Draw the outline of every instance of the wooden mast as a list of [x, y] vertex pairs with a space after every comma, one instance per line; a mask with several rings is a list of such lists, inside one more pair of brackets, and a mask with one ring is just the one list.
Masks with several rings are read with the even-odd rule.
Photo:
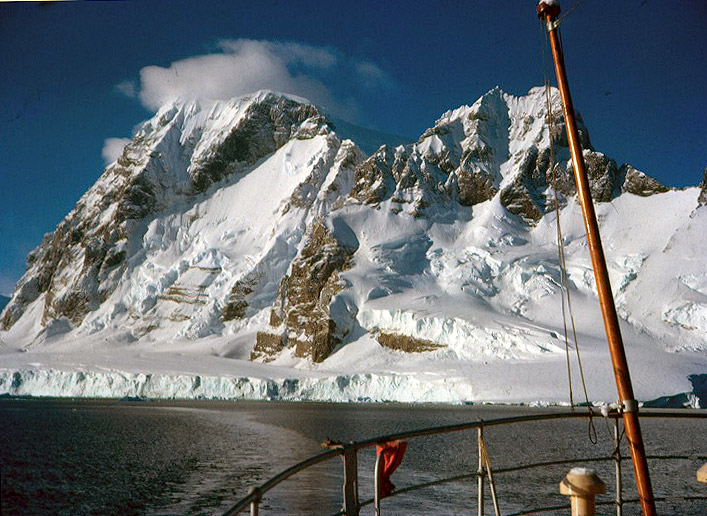
[[612, 362], [619, 396], [623, 407], [623, 420], [633, 464], [635, 477], [642, 510], [644, 516], [657, 516], [655, 505], [638, 415], [638, 405], [634, 397], [629, 371], [602, 246], [595, 212], [587, 176], [564, 63], [564, 59], [558, 33], [556, 20], [560, 10], [559, 2], [555, 0], [541, 0], [537, 9], [538, 16], [545, 22], [551, 44], [572, 161], [578, 196], [581, 204], [589, 248]]

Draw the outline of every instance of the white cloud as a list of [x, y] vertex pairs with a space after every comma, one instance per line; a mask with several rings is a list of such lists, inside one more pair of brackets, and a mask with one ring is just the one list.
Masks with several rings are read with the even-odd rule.
[[326, 69], [335, 66], [338, 60], [338, 52], [332, 49], [291, 42], [273, 42], [265, 40], [258, 40], [241, 39], [237, 40], [221, 40], [218, 46], [223, 52], [233, 54], [269, 54], [270, 58], [277, 56], [289, 64], [298, 63], [316, 69]]
[[106, 138], [102, 151], [102, 156], [106, 165], [115, 162], [121, 154], [126, 145], [131, 141], [129, 138]]
[[0, 295], [8, 297], [12, 297], [11, 296], [14, 290], [16, 283], [20, 280], [19, 275], [16, 277], [12, 277], [10, 273], [0, 272]]
[[136, 97], [136, 93], [137, 89], [135, 82], [131, 80], [125, 80], [115, 85], [115, 90], [124, 95], [128, 97], [132, 98]]
[[[390, 86], [394, 81], [379, 67], [370, 61], [347, 56], [335, 49], [304, 44], [258, 40], [239, 39], [219, 41], [219, 53], [191, 57], [176, 61], [166, 67], [148, 66], [140, 69], [140, 87], [137, 95], [145, 107], [154, 111], [164, 104], [179, 99], [225, 99], [250, 93], [262, 89], [268, 89], [298, 95], [326, 108], [338, 116], [355, 118], [358, 109], [356, 99], [362, 93], [371, 93], [370, 89]], [[118, 90], [131, 97], [130, 81], [125, 81], [116, 86]]]
[[390, 81], [387, 75], [379, 66], [372, 62], [363, 60], [355, 63], [356, 70], [359, 75], [367, 87], [384, 86]]

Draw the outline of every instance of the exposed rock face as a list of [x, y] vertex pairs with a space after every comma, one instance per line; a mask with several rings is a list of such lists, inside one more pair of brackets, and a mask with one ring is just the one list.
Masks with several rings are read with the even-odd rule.
[[295, 356], [310, 357], [315, 362], [322, 362], [345, 336], [345, 328], [339, 328], [330, 315], [330, 308], [333, 297], [345, 288], [345, 283], [338, 274], [349, 267], [357, 246], [338, 240], [321, 221], [317, 221], [310, 232], [304, 246], [292, 264], [290, 273], [283, 278], [274, 307], [271, 313], [270, 324], [273, 328], [278, 328], [282, 336], [274, 334], [261, 333], [251, 356], [255, 358], [269, 355], [285, 346], [295, 347]]
[[395, 188], [395, 182], [392, 173], [393, 156], [387, 146], [383, 146], [372, 156], [362, 164], [356, 168], [356, 173], [354, 177], [354, 185], [350, 193], [350, 197], [357, 200], [362, 203], [371, 205], [379, 203], [383, 200], [391, 193], [390, 190]]
[[284, 335], [270, 333], [268, 332], [258, 332], [256, 336], [256, 343], [250, 354], [250, 360], [261, 360], [265, 362], [271, 361], [284, 349], [286, 341]]
[[133, 214], [145, 214], [155, 209], [157, 202], [148, 179], [142, 173], [130, 178], [130, 170], [125, 167], [127, 160], [116, 163], [92, 189], [79, 201], [74, 209], [52, 234], [46, 235], [41, 245], [27, 257], [27, 273], [17, 286], [13, 301], [3, 315], [1, 323], [4, 329], [8, 329], [22, 314], [26, 306], [40, 296], [44, 295], [43, 322], [66, 316], [76, 326], [87, 312], [97, 306], [105, 299], [107, 291], [115, 286], [111, 281], [126, 258], [127, 239], [132, 229], [128, 221]]
[[698, 205], [701, 206], [707, 205], [707, 167], [705, 167], [703, 175], [703, 180], [700, 186], [701, 190], [698, 199]]
[[546, 176], [548, 166], [547, 151], [540, 156], [536, 147], [531, 147], [527, 152], [519, 157], [518, 172], [513, 179], [500, 193], [500, 201], [510, 212], [531, 223], [540, 219], [546, 211], [546, 203], [545, 192], [549, 183]]
[[[247, 109], [245, 115], [238, 125], [233, 128], [223, 142], [215, 144], [205, 159], [190, 171], [195, 192], [203, 192], [212, 184], [235, 172], [241, 171], [258, 160], [278, 149], [292, 138], [310, 138], [329, 123], [315, 106], [300, 103], [289, 98], [271, 95], [259, 102], [251, 104]], [[301, 127], [304, 121], [308, 121], [308, 127]]]
[[380, 333], [377, 338], [378, 341], [381, 345], [392, 349], [409, 353], [416, 353], [430, 351], [434, 351], [439, 349], [445, 347], [432, 341], [411, 337], [406, 335], [386, 333]]
[[621, 187], [621, 192], [626, 192], [644, 197], [658, 193], [668, 192], [669, 188], [665, 186], [655, 179], [627, 164], [623, 164], [619, 172]]
[[459, 173], [458, 179], [459, 197], [460, 204], [464, 206], [471, 206], [489, 200], [495, 196], [497, 191], [493, 176], [481, 169], [474, 169], [468, 170], [464, 168]]
[[[97, 308], [114, 291], [125, 269], [124, 264], [136, 247], [145, 225], [153, 215], [179, 203], [179, 198], [188, 199], [231, 174], [238, 172], [279, 148], [292, 138], [309, 138], [327, 129], [327, 122], [316, 107], [268, 92], [237, 101], [246, 105], [245, 111], [231, 127], [226, 120], [239, 105], [235, 100], [228, 106], [205, 113], [198, 103], [176, 105], [165, 108], [141, 127], [116, 162], [108, 166], [99, 180], [78, 202], [75, 208], [28, 258], [26, 273], [16, 288], [12, 301], [0, 320], [0, 328], [7, 330], [17, 321], [29, 304], [43, 296], [43, 323], [65, 316], [77, 327], [87, 313]], [[212, 126], [220, 127], [223, 134], [210, 134], [208, 123], [196, 124], [189, 123], [199, 116], [209, 116]], [[227, 317], [236, 317], [240, 310], [231, 306], [226, 312]], [[181, 150], [181, 155], [174, 155], [174, 146]]]
[[236, 281], [232, 288], [228, 298], [226, 304], [222, 310], [222, 321], [226, 322], [236, 319], [243, 319], [246, 315], [246, 309], [248, 306], [248, 301], [249, 295], [253, 293], [254, 289], [260, 278], [258, 274], [251, 273], [245, 277]]
[[584, 160], [591, 191], [593, 202], [608, 202], [619, 193], [619, 178], [617, 166], [615, 161], [598, 152], [588, 151], [584, 151]]
[[[470, 107], [465, 106], [446, 113], [411, 146], [394, 149], [383, 147], [358, 168], [351, 197], [364, 204], [376, 205], [389, 198], [398, 204], [398, 210], [417, 216], [429, 215], [427, 207], [456, 201], [463, 206], [471, 206], [491, 199], [498, 194], [501, 202], [510, 212], [532, 224], [554, 208], [554, 186], [563, 197], [574, 195], [576, 191], [558, 92], [553, 92], [552, 109], [555, 120], [554, 147], [555, 154], [554, 181], [551, 166], [551, 153], [544, 90], [536, 88], [522, 101], [495, 88]], [[662, 186], [634, 169], [618, 168], [615, 161], [593, 150], [587, 131], [579, 117], [580, 140], [584, 148], [584, 157], [592, 194], [595, 202], [608, 202], [623, 191], [650, 193], [664, 191]]]

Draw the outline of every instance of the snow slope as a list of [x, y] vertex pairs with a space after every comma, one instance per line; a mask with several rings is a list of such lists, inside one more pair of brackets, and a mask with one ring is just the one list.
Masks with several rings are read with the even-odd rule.
[[[607, 402], [617, 399], [580, 212], [576, 202], [566, 142], [558, 137], [556, 157], [560, 210], [555, 212], [544, 89], [517, 98], [496, 88], [473, 104], [447, 112], [414, 144], [381, 147], [368, 158], [354, 141], [342, 139], [323, 113], [300, 98], [264, 92], [227, 102], [168, 105], [142, 126], [117, 163], [112, 163], [62, 223], [28, 259], [28, 269], [1, 317], [0, 392], [14, 395], [116, 397], [539, 403], [568, 403], [567, 348], [571, 355], [575, 402], [583, 401], [575, 352], [580, 348], [590, 401]], [[608, 264], [638, 400], [681, 395], [664, 403], [697, 406], [707, 404], [707, 259], [702, 251], [707, 233], [707, 208], [698, 204], [699, 188], [671, 191], [627, 165], [620, 166], [591, 147], [586, 129], [581, 128], [593, 188]], [[561, 220], [572, 306], [577, 326], [577, 341], [565, 342], [556, 231], [557, 214]], [[557, 93], [553, 92], [553, 114], [560, 117]]]

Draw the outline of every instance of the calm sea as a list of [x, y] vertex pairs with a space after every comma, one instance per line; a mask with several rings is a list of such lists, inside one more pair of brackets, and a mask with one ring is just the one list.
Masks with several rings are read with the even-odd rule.
[[[260, 483], [284, 468], [321, 451], [320, 442], [327, 438], [344, 441], [357, 440], [398, 431], [548, 411], [528, 408], [386, 404], [322, 404], [266, 402], [143, 402], [1, 399], [0, 404], [0, 511], [3, 516], [82, 515], [217, 515], [226, 510], [255, 483]], [[556, 460], [564, 457], [611, 453], [610, 430], [602, 418], [595, 420], [599, 444], [590, 443], [585, 421], [540, 422], [521, 426], [487, 428], [485, 435], [493, 468], [500, 469], [519, 463]], [[649, 420], [642, 423], [650, 454], [684, 456], [675, 462], [651, 461], [656, 496], [683, 494], [707, 497], [707, 486], [695, 482], [695, 472], [707, 458], [707, 420]], [[411, 441], [405, 459], [392, 479], [400, 487], [476, 470], [476, 433], [462, 433]], [[341, 461], [337, 459], [311, 469], [296, 480], [287, 481], [265, 498], [260, 514], [291, 515], [321, 515], [337, 513], [341, 503]], [[477, 512], [475, 480], [465, 480], [383, 500], [383, 514], [469, 514]], [[567, 500], [558, 494], [558, 484], [569, 466], [555, 466], [532, 472], [496, 475], [502, 514], [532, 505], [562, 505]], [[707, 500], [688, 502], [669, 502], [658, 505], [660, 514], [707, 515]], [[363, 451], [359, 459], [361, 500], [372, 496], [373, 451]], [[608, 485], [607, 501], [613, 498], [613, 466], [594, 465]], [[626, 498], [634, 498], [630, 463], [625, 463]], [[598, 514], [615, 514], [613, 507], [601, 507]], [[639, 514], [637, 507], [626, 507], [625, 515]], [[373, 514], [370, 505], [361, 514]]]

